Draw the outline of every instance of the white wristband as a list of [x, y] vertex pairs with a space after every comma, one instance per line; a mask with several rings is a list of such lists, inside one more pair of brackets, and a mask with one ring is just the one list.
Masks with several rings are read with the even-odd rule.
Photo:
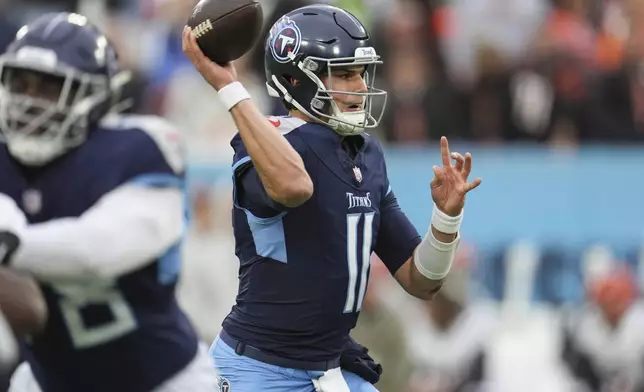
[[454, 256], [461, 237], [457, 235], [456, 239], [450, 243], [444, 243], [437, 240], [434, 236], [430, 227], [422, 242], [419, 244], [414, 253], [414, 260], [416, 268], [422, 275], [431, 280], [440, 280], [445, 278], [448, 274], [451, 268]]
[[442, 212], [434, 205], [431, 223], [427, 233], [422, 241], [415, 250], [414, 259], [417, 270], [423, 275], [429, 279], [434, 280], [439, 280], [445, 278], [450, 271], [453, 259], [460, 240], [459, 234], [452, 243], [444, 243], [437, 240], [434, 236], [432, 230], [432, 226], [441, 233], [450, 234], [458, 233], [460, 228], [463, 216], [463, 211], [457, 217], [452, 217]]
[[454, 234], [458, 232], [460, 228], [462, 222], [463, 216], [463, 211], [457, 216], [453, 217], [446, 214], [441, 211], [434, 204], [432, 217], [431, 221], [431, 225], [435, 228], [440, 232], [447, 234]]
[[219, 98], [226, 108], [229, 111], [240, 102], [247, 99], [251, 99], [251, 96], [240, 82], [233, 82], [220, 89], [218, 93]]

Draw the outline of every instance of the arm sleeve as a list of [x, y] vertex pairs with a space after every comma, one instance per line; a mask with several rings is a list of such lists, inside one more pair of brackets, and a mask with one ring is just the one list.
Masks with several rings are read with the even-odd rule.
[[68, 278], [89, 277], [108, 278], [122, 275], [140, 268], [154, 261], [180, 240], [184, 228], [183, 195], [179, 188], [155, 188], [127, 185], [108, 193], [95, 205], [78, 218], [64, 218], [27, 226], [20, 235], [21, 245], [10, 263], [13, 268], [26, 271], [42, 278]]
[[380, 213], [381, 213], [380, 224], [375, 247], [375, 252], [387, 267], [392, 275], [409, 259], [412, 257], [414, 251], [421, 241], [421, 237], [406, 215], [401, 209], [393, 192], [388, 188], [387, 193], [381, 204]]
[[255, 168], [250, 165], [244, 172], [239, 174], [235, 179], [235, 205], [249, 212], [253, 215], [259, 218], [269, 218], [277, 215], [288, 208], [271, 199], [264, 187]]
[[[237, 140], [233, 139], [232, 145], [236, 152], [233, 167], [233, 200], [236, 207], [243, 209], [255, 217], [260, 218], [271, 218], [287, 210], [288, 208], [271, 199], [267, 193], [255, 168], [250, 157], [247, 153], [240, 138], [237, 137]], [[286, 135], [285, 136], [289, 142], [302, 157], [306, 165], [306, 155], [307, 149], [305, 144], [295, 131]]]

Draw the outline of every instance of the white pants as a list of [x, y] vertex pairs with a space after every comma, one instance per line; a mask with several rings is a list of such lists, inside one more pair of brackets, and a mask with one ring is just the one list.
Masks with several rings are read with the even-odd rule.
[[[202, 392], [214, 392], [218, 391], [217, 375], [212, 357], [208, 354], [208, 350], [206, 344], [200, 344], [197, 354], [193, 360], [181, 371], [151, 392], [183, 392], [187, 391]], [[30, 367], [27, 363], [22, 363], [13, 375], [9, 392], [42, 392], [34, 377]]]

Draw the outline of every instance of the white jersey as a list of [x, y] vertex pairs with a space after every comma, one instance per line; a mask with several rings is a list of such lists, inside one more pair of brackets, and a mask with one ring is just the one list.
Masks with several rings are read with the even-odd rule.
[[[630, 306], [617, 327], [613, 328], [607, 324], [601, 313], [597, 308], [590, 306], [573, 315], [568, 321], [567, 330], [570, 345], [569, 349], [574, 353], [573, 358], [584, 358], [588, 360], [592, 367], [595, 376], [608, 386], [614, 383], [627, 383], [627, 385], [644, 385], [644, 378], [641, 371], [644, 360], [644, 335], [642, 335], [642, 326], [644, 326], [644, 302], [639, 301]], [[581, 379], [586, 378], [587, 374], [578, 374]]]
[[427, 385], [431, 382], [434, 387], [446, 391], [456, 390], [459, 385], [470, 384], [474, 385], [484, 381], [485, 358], [491, 341], [493, 332], [497, 325], [497, 314], [493, 307], [482, 304], [466, 306], [448, 330], [442, 330], [427, 316], [418, 316], [415, 323], [410, 328], [410, 353], [416, 364], [415, 374], [411, 383], [419, 385]]

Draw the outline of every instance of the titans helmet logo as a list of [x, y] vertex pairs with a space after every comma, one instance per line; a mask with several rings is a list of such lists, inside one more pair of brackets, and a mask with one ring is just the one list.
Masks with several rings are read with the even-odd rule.
[[301, 32], [297, 25], [288, 17], [284, 17], [275, 23], [270, 31], [269, 39], [269, 43], [273, 57], [280, 63], [285, 63], [292, 61], [290, 56], [298, 54], [301, 42]]
[[219, 391], [222, 392], [231, 392], [231, 387], [230, 383], [225, 377], [221, 376], [219, 376], [218, 379], [218, 383]]

